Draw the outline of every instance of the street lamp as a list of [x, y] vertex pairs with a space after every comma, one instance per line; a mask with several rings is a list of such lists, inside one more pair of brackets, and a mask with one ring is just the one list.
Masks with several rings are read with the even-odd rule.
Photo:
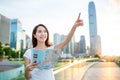
[[19, 61], [20, 64], [20, 50], [18, 55]]
[[5, 50], [3, 53], [3, 60], [5, 60]]

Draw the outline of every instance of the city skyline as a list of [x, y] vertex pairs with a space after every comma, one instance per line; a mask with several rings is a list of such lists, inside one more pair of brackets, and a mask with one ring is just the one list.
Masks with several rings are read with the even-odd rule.
[[[57, 32], [61, 34], [61, 33], [66, 35], [68, 33], [75, 21], [79, 12], [81, 12], [81, 20], [82, 18], [84, 22], [84, 26], [77, 29], [75, 33], [75, 38], [77, 42], [80, 40], [80, 38], [79, 40], [80, 35], [85, 35], [86, 41], [87, 41], [87, 45], [89, 45], [89, 37], [88, 14], [88, 5], [89, 1], [94, 1], [94, 2], [96, 6], [96, 10], [98, 34], [99, 35], [101, 36], [102, 49], [102, 53], [105, 55], [120, 55], [120, 47], [119, 49], [120, 41], [120, 33], [119, 29], [120, 23], [119, 24], [120, 18], [120, 4], [119, 0], [83, 0], [75, 0], [77, 1], [69, 0], [65, 0], [67, 1], [61, 0], [62, 1], [48, 0], [41, 1], [37, 0], [36, 1], [30, 0], [11, 0], [13, 1], [7, 0], [0, 0], [0, 13], [12, 19], [17, 18], [21, 21], [22, 25], [22, 26], [26, 31], [27, 34], [31, 36], [32, 31], [33, 27], [39, 23], [41, 23], [45, 24], [48, 28], [50, 32], [51, 40], [54, 38], [52, 38], [53, 34]], [[26, 4], [27, 2], [27, 6]]]

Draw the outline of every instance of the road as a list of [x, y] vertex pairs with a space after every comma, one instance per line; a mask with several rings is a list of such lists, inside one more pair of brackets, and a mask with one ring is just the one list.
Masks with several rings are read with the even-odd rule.
[[120, 68], [113, 62], [100, 62], [96, 64], [89, 68], [85, 74], [82, 80], [120, 80]]

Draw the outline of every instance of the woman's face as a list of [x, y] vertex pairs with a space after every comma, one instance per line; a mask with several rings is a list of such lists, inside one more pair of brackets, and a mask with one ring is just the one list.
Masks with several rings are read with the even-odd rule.
[[44, 27], [40, 26], [37, 28], [36, 34], [34, 34], [34, 36], [37, 40], [37, 41], [41, 42], [45, 42], [47, 38], [47, 31]]

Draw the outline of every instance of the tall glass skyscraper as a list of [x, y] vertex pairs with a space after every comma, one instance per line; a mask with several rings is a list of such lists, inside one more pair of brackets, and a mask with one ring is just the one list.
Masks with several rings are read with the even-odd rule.
[[100, 36], [97, 35], [97, 26], [96, 13], [95, 5], [93, 1], [92, 1], [90, 2], [89, 3], [88, 9], [89, 17], [89, 27], [90, 41], [90, 55], [99, 54], [100, 56], [101, 52], [101, 41]]
[[11, 27], [10, 36], [11, 34], [10, 39], [10, 47], [16, 49], [16, 50], [20, 50], [23, 49], [23, 45], [22, 34], [22, 30], [23, 32], [21, 22], [17, 19], [12, 19], [11, 22]]
[[22, 25], [19, 19], [11, 19], [6, 16], [5, 16], [1, 14], [0, 15], [0, 41], [3, 45], [8, 43], [9, 45], [10, 43], [10, 47], [17, 50], [20, 50], [28, 48], [32, 47], [31, 46], [31, 40], [29, 36], [27, 34], [26, 36], [25, 30], [22, 29]]
[[0, 15], [0, 42], [3, 44], [10, 43], [10, 24], [11, 22], [9, 18], [1, 14]]
[[97, 36], [97, 26], [96, 15], [96, 11], [94, 2], [90, 2], [89, 5], [89, 11], [88, 9], [89, 13], [89, 27], [90, 37]]
[[86, 43], [85, 36], [83, 34], [80, 38], [80, 53], [84, 53], [85, 55], [86, 51]]
[[[66, 53], [74, 54], [74, 47], [75, 41], [75, 37], [73, 36], [71, 40], [62, 50], [65, 54]], [[54, 44], [58, 44], [63, 41], [66, 37], [66, 35], [61, 35], [57, 33], [55, 33], [53, 38], [54, 42]]]

